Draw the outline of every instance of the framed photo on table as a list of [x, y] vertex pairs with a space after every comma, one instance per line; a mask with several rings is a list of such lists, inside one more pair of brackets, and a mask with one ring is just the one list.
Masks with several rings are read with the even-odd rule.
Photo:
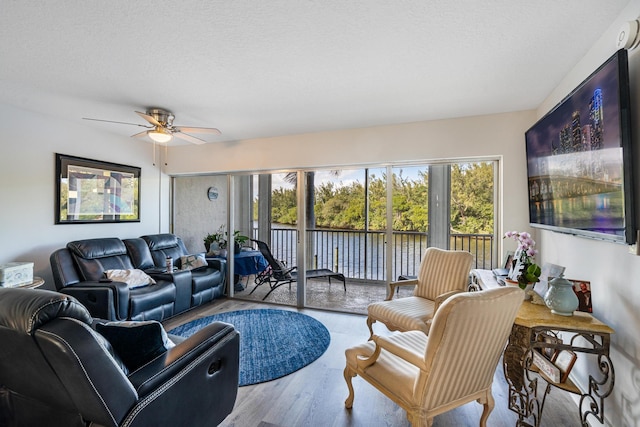
[[566, 381], [572, 368], [576, 361], [577, 357], [576, 353], [570, 350], [562, 350], [557, 352], [552, 361], [557, 368], [559, 369], [560, 373], [560, 382], [563, 383]]
[[55, 157], [56, 169], [55, 224], [62, 224], [136, 222], [140, 222], [140, 182], [141, 169], [137, 167], [65, 155], [56, 153]]
[[511, 264], [511, 268], [508, 275], [508, 278], [516, 282], [521, 271], [524, 267], [520, 260], [522, 253], [522, 249], [518, 248], [513, 256]]
[[585, 312], [592, 313], [592, 296], [590, 282], [585, 280], [567, 279], [573, 284], [574, 292], [575, 292], [579, 302], [578, 309], [576, 310]]
[[[556, 345], [562, 343], [561, 339], [548, 333], [539, 333], [536, 337], [536, 341], [549, 345]], [[546, 357], [549, 361], [555, 358], [557, 352], [555, 348], [550, 346], [543, 346], [538, 349], [542, 355]]]

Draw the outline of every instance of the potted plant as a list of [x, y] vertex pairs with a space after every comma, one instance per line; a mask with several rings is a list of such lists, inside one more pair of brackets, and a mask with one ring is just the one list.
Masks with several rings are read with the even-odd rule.
[[241, 235], [239, 230], [235, 230], [233, 234], [234, 245], [234, 251], [236, 252], [240, 252], [242, 246], [248, 239], [249, 241], [249, 236]]
[[[221, 250], [227, 249], [228, 243], [228, 233], [224, 229], [224, 224], [214, 233], [209, 234], [203, 239], [204, 241], [205, 247], [208, 253], [212, 251]], [[249, 238], [248, 236], [241, 235], [239, 230], [235, 230], [233, 234], [234, 248], [234, 252], [239, 252], [241, 247]]]

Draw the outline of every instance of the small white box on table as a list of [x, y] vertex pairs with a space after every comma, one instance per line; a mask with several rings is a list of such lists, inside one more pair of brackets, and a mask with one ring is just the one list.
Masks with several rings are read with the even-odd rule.
[[14, 287], [33, 282], [33, 272], [34, 262], [9, 262], [11, 263], [0, 264], [0, 286], [5, 287]]

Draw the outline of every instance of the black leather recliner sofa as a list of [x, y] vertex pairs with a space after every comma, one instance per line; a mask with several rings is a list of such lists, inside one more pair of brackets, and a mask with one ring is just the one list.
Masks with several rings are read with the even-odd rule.
[[[186, 339], [169, 338], [179, 342], [162, 349], [133, 370], [127, 370], [115, 345], [92, 327], [97, 322], [74, 297], [51, 291], [14, 288], [0, 288], [0, 427], [37, 426], [59, 427], [172, 426], [213, 426], [219, 424], [232, 410], [237, 396], [239, 360], [239, 335], [232, 325], [219, 322], [210, 324]], [[122, 327], [118, 321], [115, 328]], [[132, 351], [138, 351], [139, 344]]]
[[[192, 270], [181, 270], [180, 257], [188, 254], [180, 238], [172, 234], [159, 234], [132, 239], [106, 238], [88, 239], [69, 242], [66, 247], [55, 251], [50, 257], [50, 261], [55, 286], [59, 292], [73, 296], [89, 310], [93, 317], [111, 320], [164, 320], [224, 295], [225, 283], [225, 264], [219, 261], [208, 261], [208, 265]], [[105, 271], [141, 269], [155, 280], [155, 284], [133, 288], [123, 282], [106, 280]], [[160, 258], [158, 250], [165, 248], [174, 258], [177, 270], [170, 272], [165, 271], [165, 257]]]

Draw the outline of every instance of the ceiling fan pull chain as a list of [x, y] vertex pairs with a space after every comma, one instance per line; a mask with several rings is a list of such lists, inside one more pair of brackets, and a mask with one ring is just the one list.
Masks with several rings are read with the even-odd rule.
[[164, 146], [165, 150], [164, 163], [165, 166], [167, 166], [168, 150], [168, 144], [165, 144]]

